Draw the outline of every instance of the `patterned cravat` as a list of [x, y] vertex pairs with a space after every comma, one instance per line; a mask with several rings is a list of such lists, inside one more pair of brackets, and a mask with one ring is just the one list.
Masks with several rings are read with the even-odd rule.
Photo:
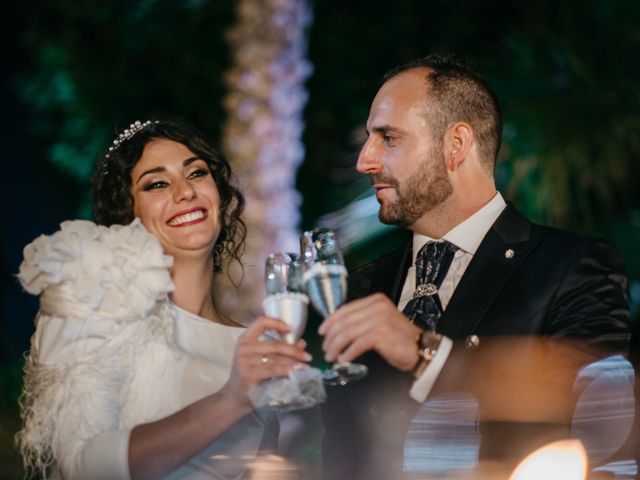
[[437, 322], [443, 311], [441, 303], [437, 292], [446, 274], [453, 259], [457, 247], [446, 241], [441, 242], [429, 242], [423, 246], [417, 254], [415, 266], [416, 274], [416, 289], [412, 298], [403, 310], [404, 314], [408, 316], [411, 321], [421, 328], [427, 330], [436, 330]]

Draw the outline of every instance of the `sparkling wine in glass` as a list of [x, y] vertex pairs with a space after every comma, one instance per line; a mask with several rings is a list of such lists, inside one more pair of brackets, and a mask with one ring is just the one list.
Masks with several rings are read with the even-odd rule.
[[[317, 228], [303, 232], [301, 239], [301, 247], [302, 261], [304, 273], [303, 278], [307, 293], [316, 310], [325, 318], [335, 311], [346, 300], [347, 288], [347, 272], [342, 255], [337, 243], [335, 232], [327, 228]], [[345, 385], [351, 381], [358, 380], [365, 376], [367, 372], [366, 366], [349, 362], [340, 362], [334, 364], [324, 372], [324, 380], [327, 385]]]
[[[282, 340], [290, 344], [295, 344], [301, 337], [306, 325], [309, 299], [305, 292], [302, 276], [302, 266], [298, 253], [278, 252], [269, 255], [265, 262], [265, 277], [266, 295], [263, 301], [263, 308], [266, 315], [280, 319], [290, 326], [291, 330], [286, 335], [273, 331], [265, 332], [265, 337], [271, 337]], [[249, 396], [256, 408], [264, 405], [283, 411], [289, 411], [308, 408], [324, 401], [326, 396], [322, 380], [322, 373], [316, 368], [293, 369], [287, 376], [276, 377], [263, 381], [249, 392]]]
[[[283, 252], [269, 254], [265, 262], [265, 275], [266, 295], [263, 301], [263, 309], [268, 316], [279, 318], [291, 327], [291, 331], [282, 336], [284, 341], [293, 344], [301, 337], [306, 325], [308, 305], [309, 301], [304, 288], [302, 276], [302, 267], [299, 255], [295, 253]], [[279, 337], [279, 334], [274, 334]]]

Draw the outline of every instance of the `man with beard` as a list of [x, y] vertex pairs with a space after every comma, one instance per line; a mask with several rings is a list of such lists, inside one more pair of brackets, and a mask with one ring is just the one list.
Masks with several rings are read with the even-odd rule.
[[[318, 331], [324, 336], [325, 359], [330, 362], [359, 361], [369, 366], [369, 375], [360, 381], [328, 389], [329, 399], [324, 409], [323, 473], [327, 479], [397, 479], [409, 469], [403, 457], [407, 430], [419, 407], [442, 392], [470, 392], [480, 421], [495, 428], [481, 428], [480, 460], [505, 453], [517, 457], [539, 443], [565, 434], [551, 429], [538, 436], [539, 426], [557, 422], [567, 412], [560, 393], [571, 392], [571, 379], [554, 377], [554, 364], [574, 373], [588, 359], [628, 349], [629, 333], [625, 270], [619, 255], [608, 243], [530, 223], [495, 190], [494, 167], [501, 140], [502, 121], [498, 101], [486, 82], [466, 65], [448, 56], [433, 55], [389, 71], [372, 104], [366, 127], [369, 136], [357, 159], [357, 171], [369, 175], [380, 205], [379, 218], [384, 223], [400, 225], [414, 233], [406, 248], [388, 255], [349, 274], [349, 301], [325, 320]], [[589, 339], [589, 351], [579, 348], [566, 355], [561, 339]], [[528, 427], [523, 435], [493, 435], [512, 420]], [[552, 356], [548, 347], [524, 343], [532, 335], [555, 340]], [[513, 401], [527, 406], [526, 412], [512, 410]], [[557, 358], [576, 359], [570, 367]], [[499, 370], [502, 365], [514, 366], [510, 373]], [[492, 445], [492, 435], [502, 442]]]

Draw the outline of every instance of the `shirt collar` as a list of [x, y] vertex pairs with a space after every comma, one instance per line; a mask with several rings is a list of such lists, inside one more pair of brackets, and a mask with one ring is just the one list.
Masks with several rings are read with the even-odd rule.
[[[495, 196], [485, 205], [479, 210], [449, 231], [439, 240], [444, 240], [448, 241], [469, 254], [474, 255], [483, 239], [488, 231], [507, 205], [499, 191]], [[414, 263], [418, 251], [429, 241], [440, 241], [418, 233], [414, 233], [413, 238], [413, 257]]]

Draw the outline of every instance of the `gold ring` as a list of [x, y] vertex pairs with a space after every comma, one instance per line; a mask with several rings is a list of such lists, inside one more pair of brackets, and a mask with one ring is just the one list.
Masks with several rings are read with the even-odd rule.
[[262, 356], [261, 359], [262, 364], [267, 364], [269, 362], [269, 358], [266, 356]]

